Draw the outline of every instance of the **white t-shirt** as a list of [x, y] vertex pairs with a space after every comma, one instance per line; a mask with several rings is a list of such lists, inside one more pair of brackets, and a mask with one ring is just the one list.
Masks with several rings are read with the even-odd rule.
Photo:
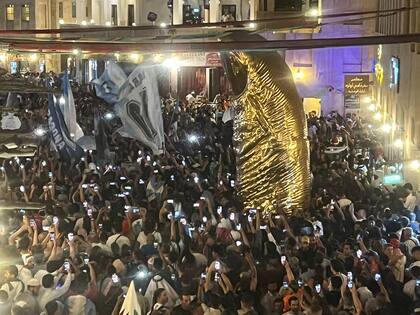
[[404, 206], [405, 208], [410, 211], [414, 211], [415, 208], [417, 204], [417, 197], [411, 193], [407, 196]]

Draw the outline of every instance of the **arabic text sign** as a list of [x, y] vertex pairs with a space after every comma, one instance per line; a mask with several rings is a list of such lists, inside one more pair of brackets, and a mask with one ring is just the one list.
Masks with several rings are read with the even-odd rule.
[[368, 93], [369, 91], [369, 75], [345, 75], [345, 94], [348, 95], [363, 95]]

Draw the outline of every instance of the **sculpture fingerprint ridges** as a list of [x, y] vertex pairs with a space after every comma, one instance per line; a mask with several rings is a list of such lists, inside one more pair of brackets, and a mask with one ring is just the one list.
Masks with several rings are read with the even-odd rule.
[[308, 208], [310, 191], [309, 148], [307, 137], [307, 127], [302, 102], [297, 92], [290, 70], [280, 55], [274, 52], [270, 53], [235, 52], [230, 54], [230, 60], [236, 67], [246, 71], [247, 76], [246, 87], [238, 97], [234, 129], [234, 140], [237, 157], [239, 192], [246, 209], [253, 208], [259, 208], [264, 211], [274, 211], [278, 208], [282, 208], [288, 215], [304, 211]]

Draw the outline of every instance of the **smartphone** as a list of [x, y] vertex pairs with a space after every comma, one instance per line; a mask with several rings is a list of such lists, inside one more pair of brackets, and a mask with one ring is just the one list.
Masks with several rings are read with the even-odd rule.
[[207, 221], [207, 217], [205, 216], [203, 216], [202, 221], [204, 223], [208, 222]]
[[353, 282], [351, 281], [349, 281], [347, 285], [349, 289], [352, 289], [353, 286]]
[[420, 280], [416, 280], [416, 286], [420, 286]]
[[42, 161], [42, 166], [45, 167], [47, 165], [46, 161]]
[[74, 234], [72, 233], [68, 233], [68, 239], [69, 241], [73, 241], [74, 239]]
[[222, 206], [218, 206], [217, 211], [218, 214], [221, 215], [223, 210], [223, 207]]
[[216, 261], [215, 264], [216, 265], [214, 265], [216, 270], [220, 270], [221, 266], [220, 262], [218, 261]]
[[57, 225], [59, 222], [59, 220], [57, 216], [54, 216], [53, 219], [53, 224]]
[[240, 247], [242, 244], [242, 242], [238, 240], [235, 242], [237, 247]]
[[169, 204], [173, 204], [174, 202], [174, 200], [172, 199], [168, 199], [167, 202]]
[[[376, 282], [377, 282], [381, 280], [381, 275], [377, 273], [376, 273], [374, 277]], [[417, 281], [419, 281], [418, 279]]]
[[235, 187], [235, 182], [236, 181], [232, 180], [230, 181], [230, 185], [232, 188]]
[[266, 225], [262, 225], [261, 224], [260, 229], [266, 230], [267, 228], [267, 226]]
[[235, 213], [231, 212], [233, 213], [230, 213], [229, 219], [233, 221], [234, 219], [235, 221]]
[[175, 176], [173, 175], [171, 175], [170, 178], [170, 180], [174, 181], [175, 180]]
[[350, 281], [353, 280], [353, 276], [352, 272], [348, 272], [347, 275], [347, 276]]
[[299, 279], [298, 282], [298, 286], [301, 287], [303, 286], [303, 280]]
[[288, 288], [289, 287], [287, 282], [283, 282], [283, 286], [284, 288]]
[[248, 216], [248, 222], [251, 223], [253, 222], [253, 218], [250, 216]]
[[171, 280], [174, 281], [176, 280], [176, 278], [175, 274], [171, 274]]
[[84, 264], [86, 264], [86, 266], [89, 262], [89, 258], [84, 258]]
[[112, 278], [112, 282], [115, 284], [117, 284], [119, 282], [119, 278], [117, 274], [114, 273], [111, 278]]
[[320, 284], [316, 284], [315, 287], [316, 292], [319, 294], [320, 294], [321, 290], [321, 285]]
[[360, 249], [356, 251], [357, 258], [360, 259], [362, 255], [362, 251]]
[[220, 274], [217, 272], [216, 271], [214, 281], [217, 282], [220, 280]]
[[87, 209], [87, 215], [90, 217], [92, 217], [92, 209]]
[[282, 265], [284, 265], [286, 261], [286, 256], [282, 255], [284, 256], [281, 256], [281, 261]]
[[139, 179], [139, 184], [142, 184], [140, 185], [144, 184], [144, 181], [142, 179]]
[[50, 240], [54, 241], [55, 239], [55, 233], [54, 232], [50, 232]]
[[69, 261], [65, 260], [63, 265], [65, 270], [68, 271], [70, 270], [70, 265]]
[[195, 203], [194, 202], [193, 207], [198, 208], [199, 207], [199, 203]]
[[205, 197], [200, 197], [200, 201], [201, 200], [205, 201]]
[[154, 242], [154, 248], [157, 249], [158, 247], [158, 243], [156, 242]]
[[241, 225], [239, 222], [236, 226], [237, 231], [238, 230], [241, 230]]
[[25, 188], [22, 184], [20, 187], [20, 192], [24, 193], [25, 192]]
[[98, 224], [98, 225], [101, 230], [103, 228], [103, 224], [101, 223]]
[[168, 213], [167, 218], [170, 220], [172, 220], [173, 217], [172, 213]]
[[82, 188], [84, 189], [88, 188], [88, 185], [86, 184], [82, 184]]
[[52, 172], [48, 172], [48, 177], [51, 178], [53, 177], [53, 173]]
[[185, 218], [181, 218], [180, 220], [181, 224], [186, 225], [187, 223], [186, 219]]
[[122, 176], [120, 178], [121, 181], [125, 181], [126, 179], [126, 177]]
[[201, 273], [201, 279], [206, 279], [206, 273]]

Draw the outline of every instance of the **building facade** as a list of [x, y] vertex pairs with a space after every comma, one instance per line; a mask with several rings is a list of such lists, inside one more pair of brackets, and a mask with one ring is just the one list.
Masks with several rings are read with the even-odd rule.
[[[347, 111], [361, 111], [360, 103], [349, 106], [345, 103], [345, 89], [344, 84], [346, 77], [354, 75], [369, 76], [369, 80], [372, 76], [375, 51], [374, 47], [352, 46], [354, 47], [340, 47], [291, 51], [286, 51], [286, 61], [293, 72], [298, 89], [307, 110], [315, 110], [324, 114], [328, 114], [332, 111], [336, 111], [343, 115]], [[365, 20], [357, 20], [361, 17], [349, 17], [321, 20], [323, 24], [319, 29], [295, 32], [286, 35], [286, 39], [313, 39], [332, 38], [353, 37], [372, 35], [375, 30], [375, 19]], [[376, 10], [376, 1], [350, 0], [324, 0], [319, 4], [319, 13], [323, 15], [346, 12], [350, 11], [367, 11]]]
[[[419, 190], [420, 184], [418, 160], [420, 159], [420, 113], [420, 44], [411, 44], [379, 45], [376, 50], [375, 81], [375, 88], [373, 96], [377, 112], [381, 113], [381, 124], [391, 127], [384, 136], [384, 150], [388, 159], [397, 162], [404, 162], [404, 170], [403, 174], [405, 181], [410, 182]], [[413, 7], [418, 9], [403, 11], [388, 17], [382, 17], [377, 20], [376, 29], [378, 33], [386, 35], [393, 35], [413, 33], [420, 33], [420, 0], [399, 0], [395, 1], [379, 0], [379, 10]]]

